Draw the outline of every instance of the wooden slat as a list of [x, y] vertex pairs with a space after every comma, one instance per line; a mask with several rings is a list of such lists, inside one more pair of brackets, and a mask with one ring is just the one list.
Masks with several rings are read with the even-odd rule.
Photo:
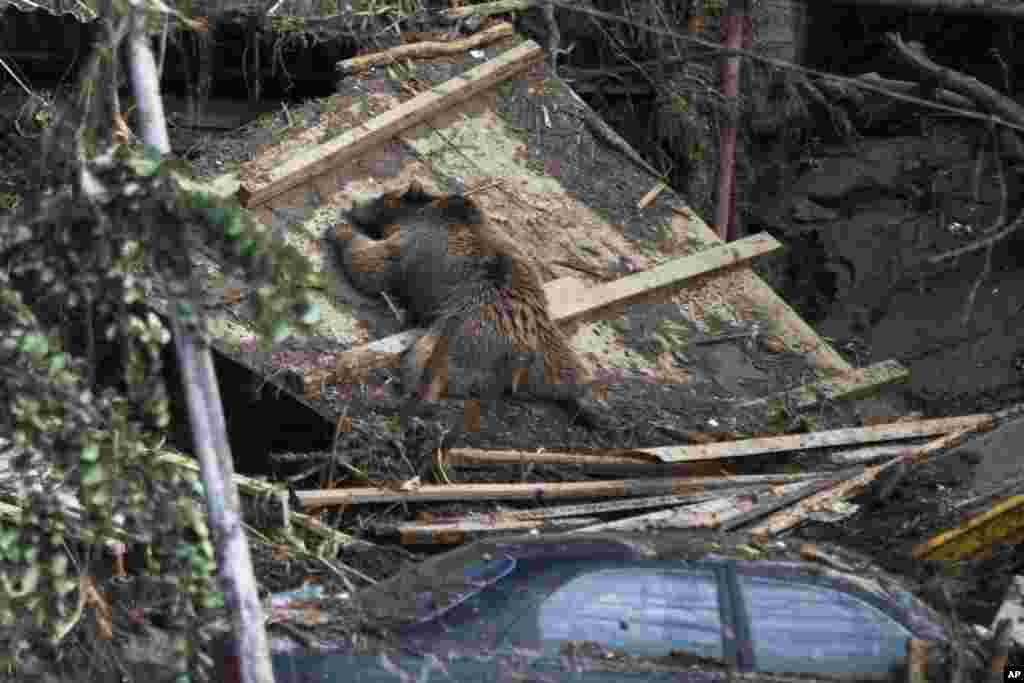
[[603, 531], [643, 531], [666, 528], [680, 529], [691, 528], [715, 528], [721, 519], [744, 511], [754, 506], [755, 497], [747, 493], [723, 498], [718, 498], [701, 503], [646, 514], [625, 519], [591, 525], [577, 530], [576, 534]]
[[[689, 278], [742, 262], [779, 248], [781, 244], [769, 235], [762, 233], [724, 245], [720, 245], [693, 255], [673, 260], [649, 271], [638, 273], [594, 287], [581, 289], [572, 283], [558, 280], [545, 286], [552, 319], [559, 324], [568, 325], [602, 310], [677, 284]], [[409, 330], [339, 354], [334, 369], [308, 371], [302, 378], [303, 393], [315, 397], [324, 383], [361, 383], [372, 368], [393, 367], [398, 363], [398, 356], [413, 344], [422, 331]]]
[[838, 429], [801, 434], [694, 445], [660, 447], [635, 450], [655, 456], [663, 462], [687, 462], [728, 458], [864, 443], [868, 443], [940, 435], [983, 424], [992, 419], [990, 415], [982, 414], [911, 422], [901, 422], [863, 427]]
[[268, 179], [245, 179], [246, 169], [241, 172], [242, 181], [238, 196], [241, 205], [251, 208], [263, 204], [275, 197], [363, 154], [402, 132], [490, 88], [543, 58], [543, 50], [534, 41], [528, 41], [495, 58], [413, 98], [389, 111], [305, 153], [288, 160], [274, 168], [260, 170]]
[[775, 250], [781, 247], [780, 243], [767, 233], [760, 233], [726, 244], [718, 245], [692, 255], [672, 260], [657, 267], [574, 293], [549, 302], [552, 319], [563, 324], [570, 323], [582, 318], [588, 318], [594, 313], [614, 306], [618, 307], [629, 303], [634, 300], [673, 286], [696, 276], [745, 262], [755, 257]]
[[372, 527], [373, 532], [380, 535], [397, 536], [401, 545], [455, 545], [482, 538], [511, 533], [521, 534], [526, 532], [549, 533], [566, 532], [599, 521], [599, 518], [589, 517], [580, 518], [528, 520], [464, 518], [447, 523], [422, 524], [411, 523], [388, 526]]
[[[522, 519], [527, 520], [582, 516], [643, 509], [648, 508], [677, 506], [704, 502], [712, 498], [728, 495], [732, 488], [711, 492], [683, 495], [656, 496], [615, 501], [546, 507], [527, 510], [501, 511], [497, 516], [503, 519]], [[764, 490], [764, 486], [743, 488], [744, 492]]]
[[655, 528], [719, 528], [730, 521], [746, 517], [777, 497], [783, 500], [789, 500], [795, 494], [813, 490], [808, 488], [813, 482], [798, 482], [778, 487], [773, 493], [742, 493], [697, 504], [674, 509], [649, 513], [625, 519], [593, 525], [577, 530], [578, 533], [598, 531], [639, 531]]
[[731, 477], [696, 477], [629, 479], [562, 483], [518, 483], [439, 485], [427, 485], [408, 491], [375, 487], [298, 491], [296, 495], [303, 508], [313, 508], [332, 505], [346, 505], [401, 502], [410, 503], [443, 501], [502, 500], [525, 500], [624, 497], [697, 493], [712, 489], [764, 484], [782, 484], [822, 477], [820, 473], [785, 475], [743, 475]]

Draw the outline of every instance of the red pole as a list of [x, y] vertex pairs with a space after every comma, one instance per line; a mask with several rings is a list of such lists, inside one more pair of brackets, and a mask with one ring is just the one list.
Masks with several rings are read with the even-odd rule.
[[[719, 163], [718, 202], [716, 224], [719, 237], [724, 241], [735, 239], [734, 201], [735, 151], [736, 147], [740, 58], [736, 56], [727, 56], [722, 60], [721, 88], [729, 110], [728, 117], [721, 129]], [[752, 42], [752, 24], [749, 12], [751, 0], [729, 0], [727, 9], [721, 20], [722, 44], [728, 48], [749, 48]]]

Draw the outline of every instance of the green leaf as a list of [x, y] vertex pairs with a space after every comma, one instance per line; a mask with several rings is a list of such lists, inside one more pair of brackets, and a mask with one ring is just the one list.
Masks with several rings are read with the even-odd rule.
[[56, 374], [65, 368], [67, 364], [67, 354], [59, 353], [50, 357], [49, 364], [49, 370], [51, 374]]
[[272, 326], [271, 331], [271, 338], [274, 343], [282, 343], [291, 333], [290, 325], [285, 321], [281, 320], [276, 320]]
[[241, 211], [236, 208], [228, 210], [224, 223], [224, 231], [226, 236], [230, 238], [234, 238], [241, 234], [242, 230], [242, 226]]
[[16, 528], [10, 527], [6, 527], [0, 530], [0, 552], [7, 552], [19, 538], [19, 530]]
[[106, 480], [106, 473], [104, 468], [97, 464], [85, 464], [81, 469], [81, 483], [83, 487], [88, 488], [95, 486]]
[[239, 244], [239, 252], [241, 256], [246, 257], [250, 256], [256, 247], [256, 240], [250, 236], [245, 236]]
[[100, 453], [100, 450], [97, 444], [92, 443], [83, 448], [80, 455], [80, 460], [84, 463], [94, 463], [98, 461]]
[[135, 165], [136, 170], [139, 175], [143, 177], [150, 177], [156, 174], [160, 168], [160, 163], [147, 159], [140, 159]]
[[36, 356], [40, 355], [44, 355], [48, 352], [49, 346], [48, 339], [43, 335], [30, 333], [22, 335], [19, 340], [17, 350], [21, 352]]

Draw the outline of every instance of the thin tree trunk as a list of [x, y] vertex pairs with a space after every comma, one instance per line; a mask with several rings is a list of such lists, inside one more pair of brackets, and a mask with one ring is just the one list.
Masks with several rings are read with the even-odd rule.
[[[206, 496], [209, 522], [214, 532], [221, 583], [233, 624], [241, 679], [245, 683], [274, 683], [268, 644], [247, 540], [242, 523], [239, 496], [233, 482], [233, 462], [227, 437], [222, 405], [209, 347], [176, 320], [173, 324], [173, 335], [186, 393], [195, 449], [198, 457]], [[143, 28], [143, 14], [136, 5], [129, 42], [132, 89], [139, 107], [141, 134], [144, 141], [166, 155], [170, 147], [160, 92], [157, 68], [150, 41]]]

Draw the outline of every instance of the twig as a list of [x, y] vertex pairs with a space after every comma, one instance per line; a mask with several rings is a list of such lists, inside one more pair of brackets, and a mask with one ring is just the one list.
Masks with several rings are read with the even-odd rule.
[[34, 97], [37, 95], [26, 85], [2, 58], [0, 58], [0, 65], [11, 77], [29, 96]]
[[1006, 238], [1018, 229], [1024, 224], [1024, 210], [1022, 210], [1010, 225], [987, 237], [962, 247], [938, 254], [928, 258], [927, 262], [931, 265], [937, 265], [986, 248], [997, 243]]
[[[983, 284], [991, 275], [992, 258], [995, 242], [989, 244], [986, 250], [983, 268], [975, 280], [968, 295], [961, 318], [961, 325], [967, 326], [972, 316], [977, 294]], [[1000, 191], [1000, 210], [994, 226], [1005, 226], [1007, 206], [1007, 196], [1005, 172], [1005, 165], [1000, 154], [998, 133], [993, 126], [991, 132], [993, 156], [996, 167]]]

